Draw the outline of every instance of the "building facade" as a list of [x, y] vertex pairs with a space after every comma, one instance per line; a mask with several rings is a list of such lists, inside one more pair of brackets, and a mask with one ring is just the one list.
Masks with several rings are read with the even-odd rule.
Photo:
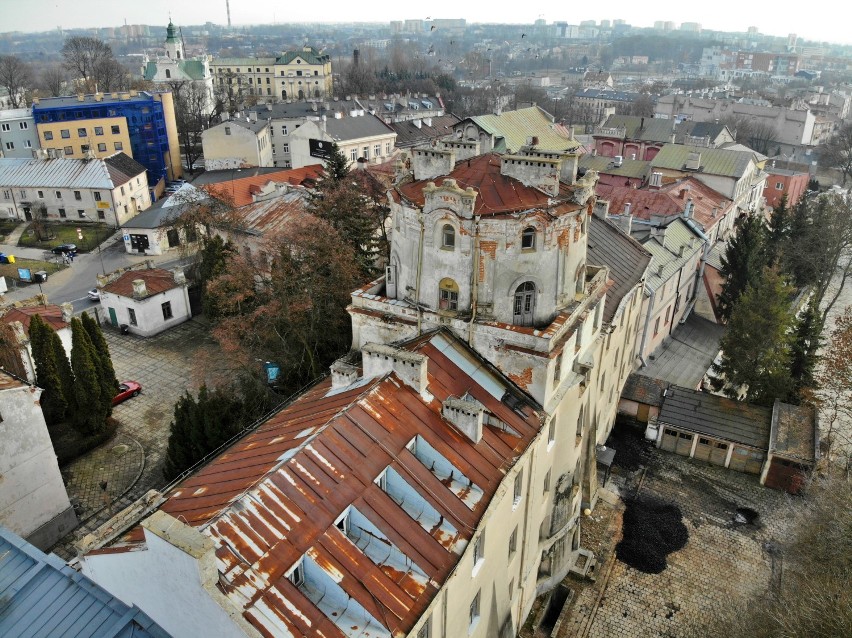
[[245, 167], [273, 167], [273, 156], [270, 123], [257, 119], [257, 113], [252, 111], [249, 118], [242, 119], [238, 118], [229, 120], [205, 130], [202, 134], [202, 143], [206, 170], [238, 169]]
[[107, 94], [101, 93], [63, 97], [35, 99], [32, 108], [42, 149], [55, 149], [70, 158], [81, 159], [90, 153], [99, 159], [122, 151], [141, 164], [148, 170], [148, 182], [158, 195], [162, 192], [161, 181], [177, 179], [183, 174], [172, 95], [168, 92], [143, 92], [131, 91]]
[[152, 336], [190, 319], [191, 313], [187, 288], [188, 284], [181, 269], [170, 271], [158, 268], [126, 271], [115, 278], [99, 277], [100, 304], [108, 320], [113, 327], [125, 326], [130, 333], [146, 337]]
[[31, 158], [34, 150], [40, 148], [38, 136], [31, 109], [9, 109], [0, 111], [0, 157], [13, 158]]

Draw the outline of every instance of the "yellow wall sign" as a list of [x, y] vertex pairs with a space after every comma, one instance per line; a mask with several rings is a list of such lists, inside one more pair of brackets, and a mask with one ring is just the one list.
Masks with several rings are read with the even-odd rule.
[[108, 209], [110, 206], [109, 202], [105, 202], [101, 201], [102, 202], [97, 202], [97, 208], [102, 209]]

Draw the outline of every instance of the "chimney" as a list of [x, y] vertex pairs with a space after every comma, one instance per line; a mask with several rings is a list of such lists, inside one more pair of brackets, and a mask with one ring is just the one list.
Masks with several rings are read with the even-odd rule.
[[657, 273], [656, 273], [658, 277], [662, 277], [664, 269], [664, 264], [659, 264], [657, 269]]
[[173, 269], [173, 278], [176, 284], [181, 285], [186, 285], [186, 277], [184, 271], [182, 267], [178, 267]]
[[560, 180], [565, 183], [572, 185], [577, 181], [578, 159], [578, 155], [574, 153], [569, 153], [571, 154], [564, 155], [560, 158], [562, 161], [560, 175]]
[[133, 291], [133, 299], [141, 299], [147, 297], [147, 291], [145, 281], [141, 279], [137, 279], [132, 281]]
[[85, 100], [85, 95], [82, 93], [78, 93], [77, 96], [77, 101], [80, 102], [84, 102]]
[[623, 215], [627, 216], [631, 215], [631, 209], [632, 205], [630, 202], [626, 202], [624, 206]]
[[575, 136], [575, 128], [572, 124], [568, 129], [568, 137], [573, 140]]
[[67, 302], [60, 305], [62, 321], [66, 323], [70, 323], [73, 316], [73, 305]]
[[331, 389], [336, 390], [351, 385], [357, 381], [358, 375], [358, 371], [356, 367], [340, 359], [330, 365], [331, 379]]
[[412, 149], [412, 167], [415, 180], [433, 179], [440, 176], [449, 175], [455, 166], [456, 158], [455, 152], [451, 150], [434, 149], [431, 148], [427, 149]]
[[37, 105], [41, 104], [40, 103], [40, 98], [38, 97], [33, 97], [32, 100], [32, 104]]
[[696, 171], [700, 169], [700, 164], [701, 154], [697, 152], [690, 152], [687, 158], [685, 166], [685, 170], [694, 170]]
[[536, 188], [554, 197], [559, 194], [559, 188], [561, 168], [561, 160], [517, 155], [503, 155], [501, 159], [501, 175], [511, 177], [530, 187]]
[[686, 200], [690, 191], [690, 189], [689, 185], [685, 185], [679, 190], [679, 195], [677, 196], [681, 199], [682, 199]]
[[313, 112], [317, 112], [318, 110], [318, 104], [315, 102], [311, 102], [311, 109]]
[[716, 217], [718, 213], [718, 207], [713, 207], [711, 215], [712, 218], [716, 218]]
[[362, 362], [365, 378], [378, 377], [393, 372], [407, 385], [413, 388], [424, 400], [429, 401], [433, 398], [427, 389], [428, 377], [428, 358], [423, 355], [385, 345], [373, 343], [367, 343], [362, 348]]
[[485, 407], [479, 402], [474, 399], [461, 399], [449, 396], [442, 404], [442, 416], [474, 443], [478, 443], [482, 438]]
[[662, 178], [663, 177], [662, 173], [657, 172], [653, 172], [651, 175], [649, 184], [651, 188], [657, 189], [662, 187]]

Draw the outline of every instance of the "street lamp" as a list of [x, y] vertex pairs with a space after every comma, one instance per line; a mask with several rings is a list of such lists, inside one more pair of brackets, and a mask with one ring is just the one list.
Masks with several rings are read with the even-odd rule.
[[92, 222], [96, 224], [95, 227], [96, 240], [98, 247], [98, 251], [102, 267], [102, 271], [104, 276], [106, 276], [106, 273], [101, 248], [101, 244], [99, 234], [99, 229], [96, 222], [92, 219], [85, 213], [82, 213], [83, 217]]

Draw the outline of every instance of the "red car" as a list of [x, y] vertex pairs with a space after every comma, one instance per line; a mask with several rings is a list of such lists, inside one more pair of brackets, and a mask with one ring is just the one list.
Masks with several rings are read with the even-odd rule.
[[113, 405], [120, 403], [129, 398], [137, 396], [141, 392], [142, 388], [141, 384], [135, 381], [124, 381], [119, 384], [119, 391], [112, 400]]

